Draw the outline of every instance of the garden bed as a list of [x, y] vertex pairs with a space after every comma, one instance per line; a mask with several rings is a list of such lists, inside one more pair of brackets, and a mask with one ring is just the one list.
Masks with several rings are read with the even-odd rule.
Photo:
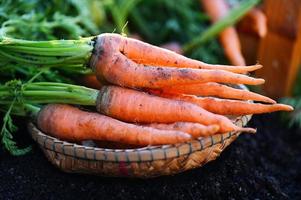
[[[107, 178], [87, 175], [69, 174], [62, 172], [55, 168], [48, 162], [39, 148], [34, 143], [32, 152], [24, 156], [14, 157], [5, 152], [1, 148], [0, 173], [0, 198], [9, 199], [72, 199], [77, 198], [100, 199], [156, 199], [160, 198], [175, 199], [256, 199], [301, 199], [301, 193], [301, 134], [300, 130], [294, 128], [288, 129], [281, 121], [278, 114], [254, 116], [250, 123], [250, 127], [255, 127], [259, 130], [256, 135], [242, 135], [225, 150], [217, 160], [210, 163], [201, 168], [173, 176], [163, 177], [145, 180], [135, 179]], [[22, 143], [33, 143], [29, 140]]]

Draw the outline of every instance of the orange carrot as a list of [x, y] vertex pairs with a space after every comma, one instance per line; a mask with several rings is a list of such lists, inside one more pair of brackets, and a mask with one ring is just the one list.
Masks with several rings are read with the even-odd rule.
[[129, 59], [119, 51], [115, 52], [110, 45], [114, 46], [114, 42], [106, 41], [108, 42], [103, 41], [102, 48], [98, 57], [94, 55], [90, 65], [100, 81], [105, 80], [116, 85], [134, 88], [160, 88], [176, 84], [189, 84], [209, 82], [216, 82], [242, 84], [256, 85], [264, 83], [264, 79], [258, 79], [243, 75], [221, 70], [190, 69], [186, 68], [176, 68], [164, 67], [146, 66], [142, 64], [138, 64]]
[[254, 8], [250, 10], [246, 15], [238, 24], [239, 31], [240, 30], [246, 32], [254, 33], [255, 34], [262, 38], [267, 34], [267, 20], [265, 15], [261, 10], [257, 8]]
[[129, 122], [150, 123], [162, 123], [185, 122], [193, 122], [208, 125], [216, 125], [220, 126], [220, 132], [238, 131], [255, 132], [255, 129], [237, 127], [226, 117], [219, 115], [213, 114], [196, 105], [182, 101], [173, 100], [150, 95], [146, 93], [124, 88], [113, 86], [103, 86], [100, 90], [96, 105], [99, 112], [120, 120]]
[[198, 97], [191, 95], [171, 95], [167, 94], [165, 95], [161, 95], [164, 97], [196, 104], [197, 105], [201, 107], [210, 112], [222, 115], [238, 115], [259, 114], [272, 112], [279, 111], [292, 111], [293, 109], [292, 107], [287, 105], [281, 104], [267, 104], [253, 103], [244, 101], [232, 100], [228, 100], [209, 97]]
[[176, 85], [160, 89], [161, 90], [147, 90], [153, 94], [171, 93], [172, 94], [184, 94], [200, 96], [212, 96], [231, 99], [247, 100], [251, 100], [264, 102], [271, 103], [275, 103], [277, 102], [272, 99], [267, 97], [250, 91], [239, 89], [234, 88], [229, 86], [212, 82], [208, 82], [210, 83], [206, 83], [187, 85]]
[[148, 124], [144, 125], [146, 126], [162, 130], [172, 130], [181, 131], [190, 134], [193, 138], [206, 137], [214, 134], [218, 132], [219, 128], [219, 126], [217, 125], [213, 125], [205, 126], [198, 123], [184, 122], [174, 122], [176, 123], [168, 124], [162, 124], [158, 123]]
[[71, 141], [94, 140], [103, 140], [126, 143], [146, 146], [144, 145], [154, 145], [171, 144], [185, 142], [191, 139], [190, 135], [181, 131], [165, 130], [159, 130], [154, 128], [139, 126], [122, 122], [100, 114], [83, 111], [75, 107], [69, 105], [49, 104], [40, 111], [37, 118], [38, 127], [43, 131], [55, 137], [65, 140]]
[[[234, 27], [228, 27], [222, 31], [219, 38], [222, 45], [224, 49], [225, 54], [233, 65], [241, 66], [245, 65], [245, 61], [242, 55], [240, 43], [238, 35]], [[224, 0], [203, 0], [201, 1], [205, 10], [211, 18], [212, 22], [216, 22], [222, 18], [226, 15], [227, 15], [229, 9], [228, 6]]]
[[[110, 61], [112, 62], [116, 61], [117, 58], [112, 57], [114, 53], [116, 57], [120, 52], [122, 54], [132, 62], [127, 64], [132, 66], [133, 61], [138, 64], [143, 64], [145, 65], [171, 67], [184, 68], [209, 69], [220, 70], [225, 70], [230, 71], [236, 73], [244, 73], [256, 70], [262, 67], [261, 65], [241, 66], [214, 65], [208, 64], [200, 61], [194, 60], [178, 54], [172, 51], [148, 44], [138, 40], [130, 38], [126, 38], [121, 36], [117, 34], [102, 34], [97, 37], [94, 54], [92, 56], [90, 64], [95, 67], [99, 62], [106, 57], [110, 57]], [[144, 67], [139, 65], [136, 67]]]

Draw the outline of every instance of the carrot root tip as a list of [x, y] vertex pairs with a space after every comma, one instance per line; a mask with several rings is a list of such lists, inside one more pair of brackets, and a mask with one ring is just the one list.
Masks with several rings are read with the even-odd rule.
[[264, 84], [265, 82], [265, 80], [261, 78], [258, 79], [259, 84]]
[[259, 64], [255, 64], [256, 70], [259, 69], [263, 68], [263, 65]]

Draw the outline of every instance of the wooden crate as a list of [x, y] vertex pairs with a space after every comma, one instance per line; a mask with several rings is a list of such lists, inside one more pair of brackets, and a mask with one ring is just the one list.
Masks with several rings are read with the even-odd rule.
[[256, 72], [256, 76], [266, 78], [266, 82], [263, 86], [263, 90], [265, 94], [271, 97], [276, 98], [290, 95], [294, 84], [301, 61], [301, 0], [265, 0], [263, 4], [263, 9], [267, 17], [268, 32], [266, 37], [260, 39], [255, 36], [249, 35], [244, 33], [240, 33], [242, 44], [242, 48], [248, 64], [253, 64], [257, 62], [261, 63], [265, 67]]

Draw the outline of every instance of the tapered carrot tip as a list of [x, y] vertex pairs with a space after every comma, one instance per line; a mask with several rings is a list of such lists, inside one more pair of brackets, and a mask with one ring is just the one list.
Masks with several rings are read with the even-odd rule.
[[245, 68], [245, 72], [241, 74], [245, 74], [249, 72], [255, 71], [262, 68], [263, 66], [260, 64], [254, 64], [256, 65], [251, 65], [243, 67]]
[[[252, 65], [246, 66], [241, 65], [239, 66], [244, 67], [246, 72], [250, 72], [255, 71], [263, 67], [261, 64], [254, 64], [256, 65]], [[237, 65], [236, 67], [238, 67]]]
[[265, 82], [265, 80], [261, 78], [258, 78], [257, 81], [258, 84], [264, 84]]
[[294, 109], [292, 106], [283, 104], [278, 104], [278, 106], [279, 110], [286, 111], [293, 111]]
[[264, 66], [260, 64], [255, 64], [254, 66], [253, 64], [253, 69], [256, 70], [260, 69]]
[[263, 27], [259, 28], [258, 33], [260, 38], [261, 37], [262, 38], [266, 36], [267, 32], [267, 30], [266, 26], [261, 26]]

